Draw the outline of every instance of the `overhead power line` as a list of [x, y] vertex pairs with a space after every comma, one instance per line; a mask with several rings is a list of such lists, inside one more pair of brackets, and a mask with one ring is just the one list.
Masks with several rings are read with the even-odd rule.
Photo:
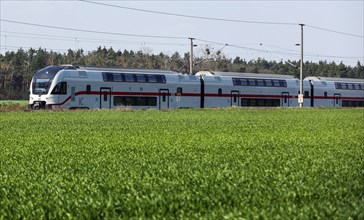
[[[180, 39], [188, 39], [188, 37], [163, 36], [153, 35], [147, 35], [131, 34], [121, 33], [107, 32], [88, 30], [72, 28], [61, 27], [30, 23], [18, 21], [9, 20], [0, 18], [0, 21], [19, 24], [26, 25], [48, 28], [66, 30], [83, 32], [92, 33], [127, 36], [139, 37], [154, 38]], [[268, 52], [265, 50], [248, 47], [245, 47], [240, 45], [217, 42], [201, 39], [196, 38], [195, 40], [215, 44], [233, 47], [242, 49], [255, 51], [262, 52]], [[351, 58], [362, 59], [362, 57], [346, 57], [326, 55], [314, 54], [307, 54], [308, 57], [337, 58]], [[82, 39], [86, 42], [88, 40], [101, 40], [102, 39], [83, 38], [72, 38], [72, 40], [66, 40], [71, 41], [76, 40], [78, 41]], [[54, 37], [58, 37], [67, 38], [62, 40], [70, 39], [71, 37], [60, 36], [54, 35], [44, 35], [42, 36]], [[277, 53], [282, 54], [295, 55], [299, 54], [278, 51], [274, 51]], [[145, 43], [158, 44], [158, 43], [163, 44], [167, 43], [153, 42], [143, 42]], [[10, 33], [25, 34], [27, 33], [13, 32], [7, 32]], [[31, 35], [37, 35], [35, 34], [28, 34]], [[7, 35], [3, 35], [6, 37]], [[4, 48], [4, 46], [1, 47]], [[313, 27], [316, 28], [318, 27]], [[56, 40], [58, 39], [53, 39]]]
[[328, 29], [315, 26], [311, 25], [307, 25], [306, 23], [306, 27], [308, 27], [316, 29], [325, 31], [339, 34], [351, 36], [355, 37], [364, 38], [364, 36], [359, 35], [355, 34], [348, 33], [339, 31], [333, 30]]
[[106, 6], [111, 7], [124, 9], [136, 11], [151, 13], [165, 15], [181, 17], [199, 19], [210, 20], [228, 22], [249, 23], [256, 24], [277, 25], [298, 25], [297, 23], [279, 22], [256, 21], [247, 20], [243, 20], [229, 19], [221, 18], [207, 17], [190, 15], [173, 13], [157, 11], [141, 9], [129, 7], [115, 5], [98, 2], [91, 1], [85, 0], [79, 0], [79, 1], [87, 3]]
[[[299, 52], [293, 52], [290, 50], [288, 50], [292, 52], [277, 51], [275, 51], [264, 49], [260, 49], [249, 47], [247, 47], [235, 44], [230, 44], [212, 41], [201, 39], [196, 38], [195, 40], [198, 41], [214, 44], [221, 45], [225, 45], [227, 46], [241, 49], [254, 51], [268, 53], [274, 53], [288, 55], [300, 56]], [[309, 52], [305, 54], [307, 57], [326, 58], [346, 59], [355, 59], [355, 60], [359, 59], [363, 59], [364, 57], [344, 56], [327, 55], [319, 54]]]
[[125, 41], [109, 39], [92, 38], [74, 37], [66, 36], [54, 35], [38, 34], [30, 33], [18, 32], [0, 31], [0, 36], [8, 37], [23, 38], [45, 39], [46, 40], [68, 41], [70, 42], [74, 41], [81, 42], [91, 42], [89, 43], [96, 42], [107, 43], [128, 44], [138, 44], [159, 45], [168, 45], [185, 46], [189, 44], [184, 43], [169, 43], [165, 42], [147, 41]]
[[[149, 13], [158, 14], [164, 15], [181, 17], [197, 19], [210, 20], [227, 22], [248, 23], [255, 24], [276, 25], [299, 25], [299, 23], [283, 22], [277, 22], [259, 21], [245, 20], [229, 19], [223, 18], [207, 17], [190, 15], [165, 12], [150, 10], [135, 8], [122, 6], [103, 3], [86, 0], [79, 0], [77, 1], [93, 4], [111, 7], [123, 9]], [[364, 36], [355, 34], [348, 33], [340, 31], [333, 30], [316, 26], [307, 24], [304, 25], [311, 28], [312, 28], [334, 33], [355, 37], [364, 38]]]
[[6, 22], [19, 24], [26, 25], [41, 27], [46, 28], [58, 29], [72, 31], [85, 32], [90, 33], [105, 34], [112, 35], [127, 36], [136, 37], [151, 38], [155, 38], [174, 39], [188, 39], [188, 37], [167, 36], [155, 35], [143, 35], [139, 34], [121, 33], [111, 32], [99, 31], [89, 30], [72, 28], [56, 26], [44, 25], [18, 21], [3, 19], [0, 18], [0, 21]]

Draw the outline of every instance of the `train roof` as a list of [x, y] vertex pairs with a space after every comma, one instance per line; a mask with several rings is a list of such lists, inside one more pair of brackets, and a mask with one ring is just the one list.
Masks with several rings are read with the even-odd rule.
[[327, 77], [318, 77], [310, 76], [305, 78], [307, 80], [320, 81], [324, 81], [341, 82], [359, 82], [363, 83], [364, 81], [364, 79], [345, 78], [341, 78]]
[[154, 73], [163, 74], [180, 75], [181, 73], [176, 72], [167, 70], [151, 69], [147, 69], [129, 68], [109, 67], [101, 67], [89, 66], [69, 65], [62, 65], [62, 66], [70, 69], [81, 70], [81, 71], [84, 70], [103, 71], [123, 72], [134, 73]]
[[200, 76], [200, 75], [205, 76], [229, 76], [246, 77], [250, 77], [269, 78], [273, 78], [278, 79], [276, 78], [291, 79], [298, 79], [293, 76], [289, 75], [270, 74], [254, 73], [245, 73], [235, 72], [231, 72], [207, 71], [200, 71], [195, 74], [195, 75]]

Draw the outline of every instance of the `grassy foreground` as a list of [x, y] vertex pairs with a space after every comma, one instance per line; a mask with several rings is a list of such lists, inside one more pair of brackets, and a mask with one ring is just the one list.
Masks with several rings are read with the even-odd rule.
[[245, 109], [231, 108], [227, 109], [158, 111], [78, 111], [0, 112], [0, 219], [50, 219], [58, 218], [85, 219], [144, 218], [169, 219], [174, 218], [237, 219], [241, 218], [252, 219], [364, 219], [364, 109]]
[[0, 100], [0, 112], [10, 112], [23, 111], [27, 110], [29, 100]]

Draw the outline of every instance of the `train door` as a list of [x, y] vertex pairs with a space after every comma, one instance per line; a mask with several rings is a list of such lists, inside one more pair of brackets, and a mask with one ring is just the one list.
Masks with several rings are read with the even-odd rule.
[[289, 92], [282, 92], [281, 101], [281, 106], [284, 107], [289, 107]]
[[101, 87], [100, 90], [100, 108], [110, 109], [111, 107], [111, 88]]
[[341, 95], [336, 93], [334, 95], [334, 107], [340, 107], [341, 106], [340, 103], [340, 99]]
[[169, 107], [169, 90], [167, 89], [160, 89], [159, 92], [159, 108], [160, 110], [164, 109], [168, 109]]
[[239, 91], [233, 91], [235, 90], [231, 91], [231, 106], [239, 106]]

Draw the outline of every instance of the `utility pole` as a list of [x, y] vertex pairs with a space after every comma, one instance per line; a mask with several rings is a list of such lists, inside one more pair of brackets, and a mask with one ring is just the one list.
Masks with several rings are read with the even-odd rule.
[[194, 74], [193, 73], [193, 49], [194, 45], [193, 44], [193, 40], [196, 38], [189, 38], [191, 42], [190, 49], [190, 75]]
[[301, 49], [300, 68], [300, 89], [299, 94], [300, 92], [298, 99], [299, 106], [301, 109], [303, 102], [303, 78], [302, 80], [303, 76], [303, 26], [305, 26], [305, 24], [299, 24], [301, 27], [301, 41], [300, 45]]

